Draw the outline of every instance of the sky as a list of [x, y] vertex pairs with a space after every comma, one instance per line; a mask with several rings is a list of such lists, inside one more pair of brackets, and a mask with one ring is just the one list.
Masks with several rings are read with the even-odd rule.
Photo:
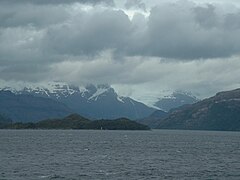
[[61, 81], [77, 85], [92, 84], [109, 84], [116, 89], [118, 93], [147, 103], [159, 96], [170, 91], [180, 90], [190, 92], [200, 98], [209, 97], [219, 91], [228, 90], [240, 87], [240, 1], [236, 0], [117, 0], [13, 0], [0, 0], [0, 79], [4, 81], [35, 82]]

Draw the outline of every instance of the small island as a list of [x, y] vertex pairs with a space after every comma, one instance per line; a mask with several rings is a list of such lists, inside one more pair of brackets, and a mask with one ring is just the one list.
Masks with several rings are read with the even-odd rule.
[[34, 123], [30, 122], [26, 123], [19, 122], [17, 123], [13, 123], [10, 121], [1, 124], [0, 127], [2, 129], [82, 129], [103, 130], [149, 130], [151, 129], [147, 126], [130, 120], [126, 118], [121, 118], [113, 120], [96, 120], [92, 121], [77, 114], [72, 114], [62, 119], [50, 119], [44, 120]]

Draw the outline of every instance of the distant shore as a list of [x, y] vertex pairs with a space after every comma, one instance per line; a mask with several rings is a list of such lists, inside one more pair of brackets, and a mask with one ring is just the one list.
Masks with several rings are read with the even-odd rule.
[[80, 129], [87, 130], [149, 130], [151, 129], [147, 126], [130, 120], [126, 118], [121, 118], [113, 120], [98, 120], [92, 121], [81, 116], [77, 114], [73, 114], [61, 119], [50, 119], [37, 122], [36, 123], [30, 122], [25, 123], [21, 122], [14, 123], [0, 124], [0, 129], [63, 129], [77, 129], [82, 130]]

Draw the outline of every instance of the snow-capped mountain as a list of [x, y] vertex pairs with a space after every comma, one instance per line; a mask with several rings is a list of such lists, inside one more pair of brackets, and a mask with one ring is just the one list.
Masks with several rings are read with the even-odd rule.
[[190, 93], [189, 92], [177, 91], [175, 92], [174, 92], [168, 96], [164, 96], [164, 97], [158, 99], [158, 101], [153, 105], [156, 107], [167, 112], [172, 109], [179, 107], [183, 105], [196, 103], [198, 100], [197, 98]]
[[25, 94], [32, 95], [40, 97], [50, 98], [54, 100], [65, 104], [71, 109], [75, 112], [80, 114], [89, 118], [100, 119], [110, 119], [122, 117], [126, 117], [132, 119], [137, 119], [145, 117], [151, 114], [155, 109], [149, 107], [142, 103], [136, 101], [128, 97], [123, 97], [118, 95], [112, 87], [108, 85], [99, 85], [75, 86], [60, 82], [40, 83], [24, 83], [0, 82], [0, 90], [5, 91], [10, 91], [15, 94]]

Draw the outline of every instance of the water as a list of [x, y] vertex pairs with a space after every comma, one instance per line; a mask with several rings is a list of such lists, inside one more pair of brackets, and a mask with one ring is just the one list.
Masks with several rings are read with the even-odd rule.
[[81, 130], [0, 130], [0, 180], [33, 180], [64, 179], [68, 180], [89, 179], [134, 179], [138, 180], [143, 179], [233, 179], [240, 180], [240, 132], [221, 132], [199, 131], [172, 131], [164, 130], [142, 131], [103, 131]]

